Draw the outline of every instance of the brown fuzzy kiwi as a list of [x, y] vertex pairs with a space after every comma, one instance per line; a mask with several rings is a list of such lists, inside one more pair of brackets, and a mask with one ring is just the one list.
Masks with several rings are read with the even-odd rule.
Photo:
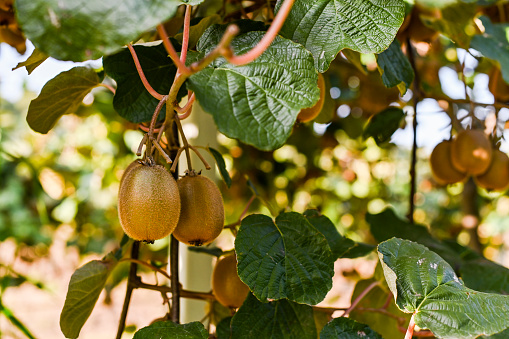
[[176, 182], [172, 176], [163, 166], [157, 165], [152, 166], [141, 164], [131, 164], [126, 171], [121, 181], [119, 192], [118, 205], [118, 212], [121, 225], [125, 233], [134, 240], [150, 242], [163, 238], [172, 233], [176, 226], [179, 218], [180, 210], [180, 199], [178, 189]]
[[191, 172], [191, 173], [178, 180], [177, 183], [181, 200], [181, 210], [178, 224], [173, 234], [177, 240], [189, 245], [198, 246], [208, 244], [218, 237], [222, 230], [224, 225], [224, 208], [221, 193], [218, 187], [208, 178]]
[[237, 264], [236, 257], [233, 253], [222, 257], [219, 259], [214, 267], [212, 275], [212, 291], [218, 301], [224, 306], [237, 308], [241, 306], [248, 295], [249, 290], [248, 286], [243, 283], [238, 276], [236, 264]]
[[303, 122], [308, 122], [313, 120], [319, 115], [322, 110], [324, 104], [326, 91], [325, 80], [322, 74], [318, 72], [318, 87], [320, 91], [320, 95], [319, 99], [314, 106], [307, 108], [302, 109], [299, 113], [297, 117], [298, 121]]
[[488, 190], [501, 191], [505, 190], [509, 185], [509, 157], [503, 152], [499, 150], [494, 150], [492, 154], [492, 158], [490, 166], [486, 172], [478, 176], [474, 177], [474, 179], [477, 185]]

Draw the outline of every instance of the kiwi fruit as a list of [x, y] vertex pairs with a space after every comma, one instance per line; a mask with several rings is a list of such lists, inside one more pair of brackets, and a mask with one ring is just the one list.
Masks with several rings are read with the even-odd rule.
[[177, 185], [175, 180], [171, 174], [162, 166], [158, 165], [149, 165], [133, 162], [125, 171], [120, 184], [118, 200], [118, 212], [121, 226], [126, 234], [133, 239], [139, 241], [151, 242], [165, 237], [172, 233], [177, 225], [179, 218], [181, 204]]
[[221, 193], [219, 189], [212, 180], [211, 180], [192, 171], [177, 181], [178, 188], [181, 201], [181, 206], [180, 217], [176, 228], [173, 234], [177, 240], [188, 245], [197, 246], [208, 244], [218, 237], [224, 226], [224, 208]]
[[241, 306], [248, 295], [249, 289], [240, 279], [237, 273], [237, 269], [236, 265], [237, 263], [235, 254], [229, 254], [218, 259], [217, 263], [214, 267], [212, 275], [212, 290], [215, 297], [223, 306], [237, 308]]

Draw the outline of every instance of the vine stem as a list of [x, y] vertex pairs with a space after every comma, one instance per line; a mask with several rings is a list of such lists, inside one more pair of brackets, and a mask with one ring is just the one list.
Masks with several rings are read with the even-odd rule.
[[416, 179], [417, 175], [416, 171], [417, 157], [417, 128], [418, 124], [417, 119], [417, 112], [418, 104], [420, 100], [421, 96], [420, 87], [420, 80], [419, 76], [418, 71], [415, 64], [415, 56], [411, 42], [409, 38], [407, 38], [407, 50], [408, 58], [412, 67], [414, 71], [414, 75], [413, 88], [414, 91], [413, 96], [413, 106], [414, 110], [413, 123], [412, 125], [413, 129], [413, 141], [411, 155], [410, 177], [411, 177], [410, 187], [408, 219], [411, 224], [415, 223], [414, 222], [415, 199], [416, 191]]
[[[178, 267], [179, 259], [179, 243], [177, 239], [172, 234], [170, 240], [170, 262], [171, 284], [171, 297], [172, 301], [171, 308], [171, 318], [174, 323], [180, 323], [180, 297], [181, 295], [179, 277], [179, 265]], [[178, 173], [176, 172], [176, 173], [178, 177]]]
[[163, 105], [165, 104], [168, 98], [167, 94], [166, 96], [162, 96], [154, 112], [150, 123], [149, 132], [149, 138], [153, 138], [153, 135], [155, 127], [156, 122]]
[[[126, 319], [129, 306], [133, 290], [138, 280], [137, 271], [137, 262], [131, 262], [130, 267], [127, 283], [126, 293], [122, 310], [120, 318], [117, 332], [116, 339], [121, 339], [123, 332], [124, 332]], [[132, 244], [131, 253], [131, 258], [137, 260], [139, 256], [139, 252], [140, 242], [136, 241]]]
[[413, 314], [410, 320], [410, 322], [407, 331], [405, 335], [405, 339], [412, 339], [414, 331], [415, 326], [415, 322], [414, 318], [415, 314]]
[[115, 95], [116, 91], [113, 87], [109, 85], [104, 83], [100, 83], [99, 86], [101, 86], [108, 89], [108, 90], [112, 92], [113, 95], [114, 93]]
[[191, 71], [186, 65], [185, 67], [185, 63], [181, 61], [176, 51], [170, 41], [167, 33], [163, 25], [159, 24], [156, 29], [161, 38], [163, 42], [163, 44], [170, 57], [177, 67], [180, 73], [189, 75], [193, 73]]
[[185, 65], [188, 50], [189, 42], [190, 21], [191, 17], [191, 7], [190, 5], [186, 5], [185, 19], [184, 20], [183, 35], [182, 48], [181, 52], [180, 61]]
[[367, 286], [356, 298], [348, 309], [346, 309], [342, 316], [343, 317], [348, 316], [351, 311], [355, 309], [355, 308], [364, 297], [375, 287], [379, 285], [379, 283], [380, 282], [376, 281]]
[[160, 100], [164, 97], [155, 90], [153, 88], [149, 83], [144, 73], [136, 53], [132, 44], [128, 44], [127, 46], [131, 54], [136, 67], [138, 73], [143, 84], [146, 89], [152, 96], [158, 100]]
[[268, 47], [273, 41], [279, 32], [289, 13], [293, 5], [295, 0], [285, 0], [283, 4], [278, 12], [271, 25], [267, 32], [258, 44], [252, 49], [248, 52], [242, 55], [238, 56], [234, 56], [231, 49], [228, 51], [233, 54], [230, 56], [226, 55], [225, 56], [230, 63], [236, 65], [244, 65], [249, 63], [258, 58]]

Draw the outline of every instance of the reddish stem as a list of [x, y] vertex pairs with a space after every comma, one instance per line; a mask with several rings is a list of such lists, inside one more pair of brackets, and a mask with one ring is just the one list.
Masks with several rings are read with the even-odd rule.
[[358, 304], [373, 288], [379, 285], [379, 283], [380, 282], [376, 281], [367, 286], [366, 289], [361, 292], [353, 302], [350, 307], [346, 310], [342, 316], [344, 317], [348, 315]]
[[410, 320], [409, 324], [405, 337], [405, 339], [412, 339], [415, 326], [416, 325], [414, 319], [415, 314], [413, 314]]
[[142, 68], [136, 53], [132, 45], [128, 44], [127, 46], [133, 58], [137, 71], [144, 86], [151, 95], [158, 100], [160, 100], [164, 97], [152, 88], [145, 76]]
[[107, 84], [102, 83], [98, 85], [106, 88], [112, 92], [114, 95], [116, 91], [112, 86], [111, 86]]
[[157, 118], [163, 105], [166, 103], [168, 96], [164, 95], [160, 100], [156, 108], [152, 117], [149, 129], [149, 137], [153, 139], [153, 135]]
[[157, 26], [157, 30], [169, 55], [170, 57], [177, 67], [179, 71], [179, 73], [189, 75], [193, 72], [187, 67], [185, 65], [180, 59], [176, 51], [171, 43], [164, 27], [161, 23]]
[[184, 65], [186, 60], [189, 42], [190, 18], [191, 20], [191, 7], [190, 5], [186, 5], [186, 10], [184, 22], [183, 33], [182, 49], [181, 52], [180, 60]]
[[[147, 127], [141, 124], [138, 125], [138, 126], [141, 130], [145, 132], [149, 132], [149, 127]], [[158, 128], [154, 128], [153, 132], [155, 133], [159, 133], [162, 127]]]
[[192, 111], [192, 106], [195, 100], [195, 97], [193, 92], [189, 97], [188, 101], [184, 107], [182, 108], [176, 106], [175, 109], [176, 110], [178, 114], [178, 118], [181, 120], [183, 120], [190, 116], [190, 115]]
[[[237, 65], [244, 65], [249, 63], [258, 58], [269, 46], [273, 41], [279, 32], [289, 13], [293, 5], [295, 0], [285, 0], [279, 11], [267, 32], [260, 42], [252, 49], [248, 52], [240, 56], [236, 56], [232, 54], [231, 56], [226, 56], [227, 60], [232, 64]], [[231, 54], [231, 48], [230, 51]]]

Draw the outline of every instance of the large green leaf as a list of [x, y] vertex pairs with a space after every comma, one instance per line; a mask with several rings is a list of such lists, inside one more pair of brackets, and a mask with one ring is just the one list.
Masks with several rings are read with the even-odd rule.
[[367, 325], [358, 322], [352, 319], [347, 318], [343, 317], [339, 317], [334, 319], [326, 325], [323, 329], [320, 334], [320, 339], [336, 339], [334, 338], [353, 339], [363, 338], [368, 339], [383, 339], [380, 335], [374, 331]]
[[122, 0], [17, 0], [15, 3], [18, 19], [27, 38], [43, 52], [57, 59], [63, 60], [80, 61], [95, 59], [114, 52], [131, 41], [135, 40], [143, 32], [153, 28], [158, 24], [174, 15], [179, 5], [184, 4], [196, 5], [204, 0], [185, 1], [181, 0], [154, 0], [150, 1], [132, 0], [128, 1]]
[[[320, 72], [324, 72], [342, 49], [347, 48], [364, 53], [380, 53], [390, 45], [403, 21], [405, 13], [404, 0], [296, 0], [290, 13], [281, 30], [282, 35], [302, 44], [313, 54], [315, 61], [315, 66]], [[278, 0], [277, 9], [281, 6], [283, 0]]]
[[27, 121], [29, 125], [34, 131], [45, 134], [50, 130], [62, 115], [67, 114], [74, 113], [81, 104], [85, 96], [95, 87], [99, 85], [100, 79], [97, 73], [92, 69], [88, 67], [75, 67], [70, 70], [61, 73], [46, 83], [42, 89], [38, 97], [31, 102], [27, 114]]
[[507, 83], [509, 83], [509, 40], [506, 32], [509, 28], [509, 24], [505, 23], [493, 24], [487, 16], [481, 16], [480, 19], [485, 29], [483, 34], [473, 36], [469, 46], [481, 52], [486, 57], [491, 59], [499, 63], [503, 79]]
[[303, 214], [315, 228], [325, 236], [331, 249], [334, 259], [343, 258], [355, 258], [364, 256], [371, 252], [376, 247], [371, 245], [356, 242], [346, 237], [343, 237], [337, 230], [335, 226], [329, 218], [321, 214], [316, 210], [308, 210]]
[[[228, 63], [222, 58], [218, 59], [207, 68], [188, 79], [188, 88], [194, 91], [197, 98], [204, 110], [212, 114], [220, 132], [263, 150], [271, 150], [282, 146], [291, 133], [299, 111], [303, 108], [312, 106], [319, 98], [319, 90], [317, 86], [317, 74], [314, 68], [312, 56], [302, 46], [284, 38], [278, 37], [259, 58], [245, 66], [234, 66]], [[236, 54], [244, 54], [257, 44], [265, 33], [258, 31], [253, 31], [238, 36], [231, 42]], [[218, 37], [217, 26], [212, 26], [199, 41], [198, 48], [203, 54], [215, 46]]]
[[185, 324], [177, 324], [170, 321], [163, 321], [161, 322], [156, 322], [137, 331], [134, 335], [133, 339], [205, 339], [209, 338], [208, 333], [203, 324], [197, 321]]
[[266, 303], [262, 303], [256, 299], [253, 295], [249, 295], [244, 303], [231, 320], [231, 339], [256, 338], [287, 339], [313, 339], [317, 338], [316, 328], [313, 315], [313, 310], [310, 306], [294, 303], [287, 300], [283, 300]]
[[[152, 97], [145, 88], [138, 74], [131, 54], [126, 47], [117, 53], [106, 57], [103, 60], [105, 72], [117, 82], [117, 89], [113, 101], [113, 105], [115, 109], [121, 116], [130, 121], [137, 123], [151, 120], [153, 113], [159, 101]], [[152, 87], [159, 93], [163, 95], [169, 92], [174, 77], [176, 73], [176, 67], [168, 56], [163, 44], [133, 45], [147, 80]], [[179, 95], [179, 99], [186, 94], [185, 88], [181, 88]], [[161, 109], [160, 118], [165, 116], [165, 106]]]
[[430, 234], [425, 226], [416, 224], [412, 224], [405, 220], [399, 218], [392, 209], [388, 209], [376, 215], [370, 214], [366, 214], [366, 220], [370, 225], [371, 232], [377, 241], [381, 242], [393, 237], [397, 237], [414, 241], [424, 245], [438, 254], [457, 270], [466, 285], [471, 288], [485, 292], [493, 292], [507, 294], [509, 291], [509, 269], [495, 263], [484, 258], [479, 254], [452, 241], [441, 241], [435, 238]]
[[377, 56], [378, 68], [385, 86], [389, 88], [397, 86], [401, 94], [405, 94], [407, 90], [411, 85], [414, 78], [414, 72], [409, 61], [403, 53], [400, 45], [397, 39], [395, 39], [388, 48]]
[[251, 215], [243, 219], [235, 243], [235, 249], [237, 254], [239, 278], [246, 284], [260, 301], [287, 299], [300, 303], [315, 304], [323, 300], [325, 296], [332, 286], [332, 282], [334, 258], [325, 237], [313, 227], [303, 215], [293, 212], [279, 214], [274, 223], [270, 217], [262, 215]]
[[65, 302], [60, 318], [60, 327], [66, 338], [77, 338], [82, 327], [90, 315], [95, 305], [111, 271], [115, 266], [117, 261], [111, 256], [106, 259], [100, 260], [94, 260], [89, 262], [75, 271], [70, 280]]
[[480, 335], [489, 335], [497, 333], [509, 327], [509, 296], [479, 292], [465, 287], [456, 275], [450, 265], [436, 254], [424, 246], [407, 240], [394, 238], [379, 244], [378, 248], [379, 256], [387, 282], [399, 308], [406, 313], [413, 313], [416, 325], [422, 328], [431, 330], [436, 336], [443, 338], [461, 338], [465, 339], [474, 338]]

